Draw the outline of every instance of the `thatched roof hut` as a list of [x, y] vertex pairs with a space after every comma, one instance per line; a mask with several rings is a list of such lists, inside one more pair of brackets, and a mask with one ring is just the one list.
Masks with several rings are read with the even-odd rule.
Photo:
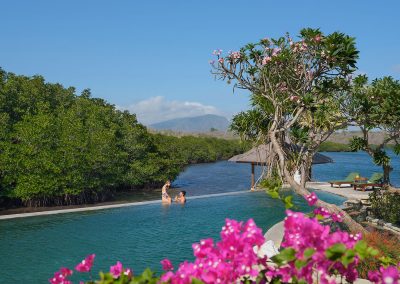
[[[254, 174], [254, 166], [257, 165], [261, 166], [265, 164], [270, 153], [270, 145], [263, 144], [253, 148], [245, 153], [234, 156], [227, 161], [239, 163], [247, 163], [251, 164], [252, 179], [251, 184], [251, 188], [253, 188], [255, 183]], [[319, 153], [316, 153], [313, 158], [312, 164], [319, 164], [332, 163], [333, 161], [331, 158], [326, 156]], [[299, 151], [300, 147], [296, 145], [291, 145], [291, 148], [295, 151]]]

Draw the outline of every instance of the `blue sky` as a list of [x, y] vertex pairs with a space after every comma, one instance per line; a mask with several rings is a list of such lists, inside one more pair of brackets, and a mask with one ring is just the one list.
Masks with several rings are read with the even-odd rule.
[[91, 88], [93, 96], [104, 98], [109, 102], [137, 113], [140, 121], [150, 123], [181, 116], [192, 116], [207, 113], [221, 114], [228, 117], [237, 112], [248, 108], [248, 94], [244, 92], [232, 93], [232, 86], [213, 79], [208, 62], [214, 49], [235, 50], [247, 43], [266, 37], [278, 37], [287, 32], [294, 36], [304, 27], [318, 27], [325, 33], [340, 31], [355, 37], [360, 51], [359, 72], [368, 74], [372, 78], [388, 75], [400, 79], [400, 1], [245, 1], [102, 1], [98, 0], [32, 1], [12, 0], [1, 3], [1, 25], [0, 66], [7, 71], [27, 75], [41, 74], [49, 81], [61, 83], [65, 86], [75, 86], [79, 92], [85, 88]]

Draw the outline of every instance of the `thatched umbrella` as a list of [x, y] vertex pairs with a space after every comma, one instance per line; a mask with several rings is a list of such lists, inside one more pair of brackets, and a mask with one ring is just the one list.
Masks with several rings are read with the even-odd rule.
[[[232, 162], [241, 163], [251, 163], [251, 188], [253, 188], [255, 184], [255, 180], [254, 169], [255, 165], [259, 165], [261, 166], [266, 164], [267, 159], [270, 154], [270, 146], [268, 145], [262, 144], [242, 154], [231, 157], [228, 161]], [[333, 161], [332, 159], [326, 156], [319, 153], [316, 153], [313, 157], [312, 164], [319, 164], [332, 163]], [[295, 151], [299, 151], [300, 147], [296, 145], [289, 145]]]

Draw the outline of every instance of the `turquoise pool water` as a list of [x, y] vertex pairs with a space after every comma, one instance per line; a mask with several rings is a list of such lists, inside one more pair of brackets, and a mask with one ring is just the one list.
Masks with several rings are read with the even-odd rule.
[[[154, 204], [80, 213], [74, 213], [0, 221], [0, 266], [2, 270], [1, 283], [47, 283], [47, 279], [62, 266], [72, 267], [89, 253], [96, 253], [94, 271], [107, 270], [117, 260], [139, 272], [148, 267], [161, 271], [159, 261], [168, 256], [175, 265], [186, 259], [192, 260], [191, 244], [203, 238], [211, 237], [217, 239], [225, 218], [231, 218], [242, 220], [253, 218], [264, 231], [284, 217], [284, 209], [281, 203], [270, 198], [263, 192], [251, 193], [246, 191], [250, 185], [250, 166], [245, 164], [236, 164], [223, 161], [217, 163], [193, 165], [186, 169], [173, 184], [178, 189], [186, 190], [190, 199], [185, 206], [175, 205], [165, 207], [160, 204]], [[369, 156], [364, 153], [323, 153], [333, 158], [334, 164], [319, 165], [313, 166], [313, 177], [317, 180], [324, 181], [343, 178], [351, 171], [358, 170], [363, 176], [369, 176], [375, 171], [382, 171], [379, 167], [374, 166]], [[400, 187], [400, 158], [393, 155], [392, 162], [395, 168], [391, 175], [392, 183]], [[317, 191], [321, 199], [337, 204], [342, 204], [344, 198]], [[137, 200], [159, 199], [159, 194], [142, 193]], [[308, 211], [308, 207], [302, 199], [295, 197], [295, 203], [299, 210]], [[73, 278], [75, 282], [80, 279], [77, 272]], [[213, 194], [228, 194], [219, 197]], [[258, 174], [261, 168], [256, 168]]]
[[[117, 260], [121, 260], [124, 265], [131, 267], [137, 272], [141, 272], [147, 266], [161, 272], [159, 261], [168, 256], [175, 265], [186, 259], [192, 260], [191, 244], [203, 238], [211, 237], [217, 239], [226, 217], [241, 220], [254, 219], [259, 227], [266, 229], [283, 218], [284, 208], [280, 202], [270, 198], [264, 193], [239, 192], [229, 195], [188, 200], [184, 206], [175, 204], [170, 206], [154, 204], [80, 213], [74, 213], [0, 221], [0, 242], [2, 277], [3, 283], [12, 283], [15, 279], [20, 283], [45, 283], [52, 274], [62, 266], [74, 267], [86, 254], [96, 253], [94, 271], [106, 270]], [[323, 200], [339, 204], [343, 202], [344, 198], [318, 192]], [[303, 200], [295, 197], [295, 203], [299, 210], [310, 210]], [[72, 279], [76, 281], [80, 279], [77, 272]]]

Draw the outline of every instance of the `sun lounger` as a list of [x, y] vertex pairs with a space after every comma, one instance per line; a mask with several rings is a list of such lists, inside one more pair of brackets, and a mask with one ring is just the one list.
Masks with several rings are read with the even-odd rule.
[[372, 187], [373, 191], [375, 188], [376, 187], [382, 187], [383, 185], [382, 181], [383, 177], [383, 174], [381, 173], [373, 173], [371, 177], [365, 182], [355, 182], [352, 184], [354, 190], [357, 190], [358, 188], [363, 191], [368, 187]]
[[335, 185], [338, 185], [340, 187], [345, 184], [348, 184], [350, 187], [354, 182], [354, 181], [358, 175], [360, 174], [356, 172], [352, 172], [343, 180], [328, 181], [331, 185], [332, 188], [334, 184]]

